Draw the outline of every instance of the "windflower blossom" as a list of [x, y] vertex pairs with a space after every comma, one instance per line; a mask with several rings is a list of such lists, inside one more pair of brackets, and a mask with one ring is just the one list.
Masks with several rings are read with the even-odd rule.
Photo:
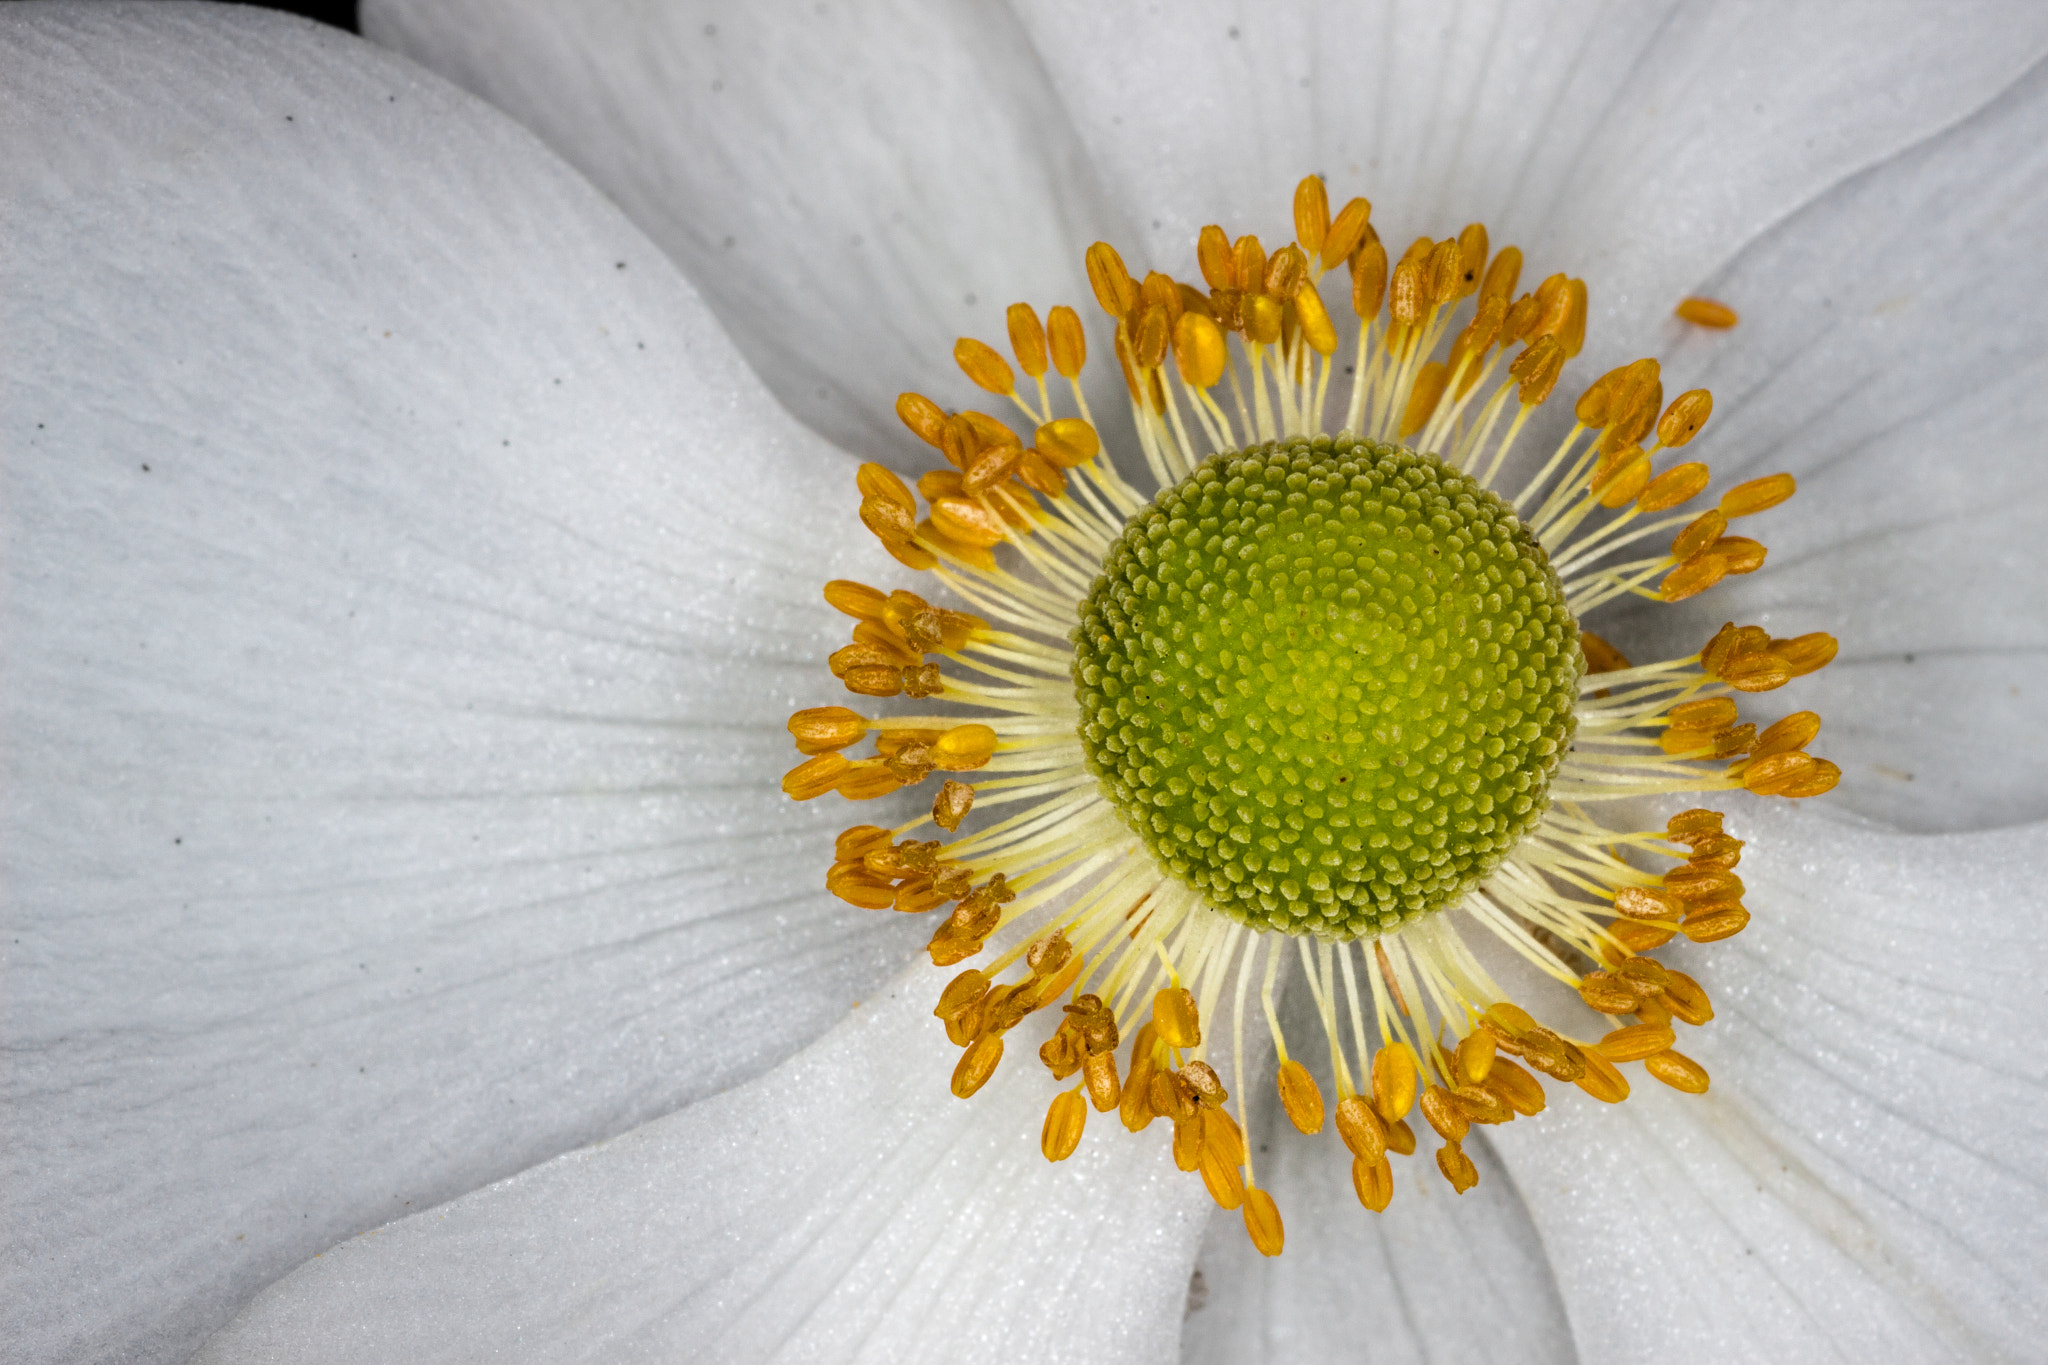
[[[197, 5], [27, 6], [0, 15], [9, 168], [6, 632], [9, 1347], [25, 1359], [180, 1358], [302, 1258], [206, 1349], [206, 1358], [945, 1357], [996, 1349], [1095, 1359], [1469, 1351], [1493, 1358], [2022, 1357], [2035, 1339], [2041, 1187], [2021, 1156], [2042, 1137], [2034, 828], [1960, 834], [2042, 815], [2027, 697], [2041, 648], [2039, 350], [2021, 238], [2042, 195], [2033, 35], [2003, 10], [1801, 34], [1708, 17], [1477, 14], [1418, 34], [1389, 15], [1156, 18], [1076, 12], [613, 16], [597, 8], [371, 8], [369, 29], [521, 116], [623, 207], [636, 227], [507, 119], [369, 46], [272, 17]], [[1203, 222], [1260, 228], [1305, 166], [1371, 190], [1384, 231], [1482, 219], [1589, 280], [1588, 378], [1642, 353], [1716, 392], [1712, 437], [1737, 482], [1789, 469], [1823, 519], [1785, 522], [1765, 565], [1648, 643], [1681, 658], [1724, 620], [1816, 621], [1850, 644], [1809, 686], [1843, 777], [1832, 815], [1733, 810], [1755, 922], [1687, 966], [1714, 996], [1710, 1093], [1553, 1108], [1466, 1145], [1482, 1182], [1456, 1201], [1433, 1170], [1371, 1224], [1322, 1145], [1274, 1141], [1259, 1181], [1292, 1209], [1284, 1257], [1262, 1261], [1237, 1226], [1203, 1243], [1207, 1198], [1154, 1143], [1086, 1144], [1057, 1166], [1038, 1152], [1045, 1093], [1007, 1068], [966, 1104], [931, 1083], [951, 1065], [929, 965], [886, 979], [926, 935], [818, 892], [809, 860], [837, 825], [767, 782], [837, 627], [815, 585], [894, 573], [842, 504], [858, 462], [785, 417], [761, 386], [862, 457], [906, 459], [890, 404], [1013, 297], [1086, 298], [1064, 253], [1101, 236], [1173, 272]], [[1687, 337], [1667, 314], [1689, 292], [1738, 302], [1745, 319], [1727, 339]], [[1276, 1105], [1250, 1115], [1248, 1146], [1268, 1146]]]

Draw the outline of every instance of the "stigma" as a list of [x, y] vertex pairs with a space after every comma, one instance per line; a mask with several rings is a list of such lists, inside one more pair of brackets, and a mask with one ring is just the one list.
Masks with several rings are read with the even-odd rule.
[[[949, 1086], [970, 1098], [1021, 1041], [1052, 1082], [1039, 1146], [1049, 1161], [1071, 1156], [1095, 1113], [1137, 1134], [1165, 1121], [1171, 1154], [1270, 1256], [1284, 1247], [1284, 1221], [1245, 1143], [1247, 1076], [1271, 1071], [1276, 1103], [1304, 1135], [1334, 1127], [1364, 1209], [1382, 1211], [1426, 1130], [1439, 1174], [1460, 1194], [1477, 1183], [1469, 1131], [1541, 1112], [1555, 1086], [1618, 1104], [1643, 1077], [1697, 1095], [1710, 1078], [1678, 1043], [1714, 1017], [1706, 986], [1655, 956], [1674, 941], [1715, 944], [1748, 925], [1738, 839], [1704, 798], [1800, 798], [1828, 792], [1840, 771], [1808, 751], [1821, 725], [1812, 711], [1745, 720], [1744, 705], [1828, 664], [1834, 637], [1726, 624], [1687, 656], [1637, 664], [1583, 623], [1621, 598], [1681, 602], [1762, 565], [1768, 551], [1731, 524], [1775, 509], [1797, 491], [1789, 474], [1745, 481], [1699, 511], [1712, 471], [1683, 455], [1713, 413], [1704, 388], [1665, 398], [1660, 362], [1647, 357], [1594, 378], [1562, 420], [1538, 420], [1586, 339], [1587, 284], [1560, 271], [1523, 292], [1519, 249], [1492, 251], [1484, 225], [1389, 252], [1362, 197], [1333, 214], [1320, 178], [1299, 186], [1287, 245], [1205, 226], [1193, 247], [1200, 284], [1153, 271], [1138, 280], [1108, 243], [1083, 257], [1129, 405], [1129, 428], [1106, 432], [1087, 405], [1088, 330], [1073, 307], [1010, 306], [1005, 350], [961, 337], [953, 359], [1003, 416], [904, 393], [897, 414], [937, 459], [914, 487], [878, 463], [858, 469], [859, 520], [932, 595], [835, 580], [824, 599], [854, 623], [828, 668], [862, 706], [812, 706], [789, 720], [802, 761], [782, 781], [792, 799], [876, 800], [927, 783], [931, 804], [893, 825], [857, 824], [837, 837], [824, 884], [851, 905], [931, 917], [931, 963], [960, 970], [937, 991], [934, 1015], [960, 1053]], [[1474, 933], [1498, 939], [1540, 983], [1510, 998], [1467, 942]], [[1307, 990], [1316, 1026], [1297, 1057], [1279, 1008], [1286, 990]], [[1688, 808], [1647, 829], [1618, 812], [1675, 795]], [[1689, 298], [1677, 314], [1703, 328], [1735, 325], [1726, 305]]]

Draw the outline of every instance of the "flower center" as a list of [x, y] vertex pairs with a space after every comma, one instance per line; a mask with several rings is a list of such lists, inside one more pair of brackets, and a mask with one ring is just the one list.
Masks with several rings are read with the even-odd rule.
[[1345, 436], [1281, 441], [1210, 459], [1129, 522], [1082, 608], [1074, 666], [1083, 748], [1106, 796], [1164, 869], [1241, 924], [1346, 939], [1383, 933], [1453, 903], [1496, 867], [1545, 810], [1549, 783], [1570, 737], [1582, 661], [1577, 630], [1545, 553], [1501, 499], [1433, 457]]

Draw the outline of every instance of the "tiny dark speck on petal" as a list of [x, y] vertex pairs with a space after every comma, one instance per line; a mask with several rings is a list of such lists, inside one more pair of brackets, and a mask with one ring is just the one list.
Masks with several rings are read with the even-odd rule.
[[621, 270], [625, 270], [627, 267], [627, 262], [622, 260], [617, 262], [616, 263], [616, 269]]
[[146, 473], [151, 472], [151, 466], [144, 462], [140, 467], [142, 472]]
[[1904, 653], [1904, 662], [1909, 664], [1915, 662], [1915, 655], [1910, 652]]

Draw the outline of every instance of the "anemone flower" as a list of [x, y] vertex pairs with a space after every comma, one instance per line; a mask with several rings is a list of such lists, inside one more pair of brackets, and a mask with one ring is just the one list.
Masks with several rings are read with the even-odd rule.
[[[1085, 1360], [1480, 1356], [1487, 1359], [2024, 1358], [2041, 1338], [2042, 1103], [2039, 907], [2043, 644], [2040, 285], [2042, 21], [2006, 8], [1863, 19], [1816, 11], [1201, 11], [1010, 10], [373, 4], [365, 28], [407, 56], [258, 11], [171, 3], [14, 5], [0, 14], [6, 237], [6, 1329], [12, 1359], [304, 1359], [936, 1359], [993, 1351]], [[1343, 1159], [1245, 1110], [1262, 1184], [1288, 1212], [1286, 1252], [1267, 1260], [1155, 1138], [1092, 1133], [1058, 1165], [1040, 1156], [1045, 1082], [1014, 1063], [959, 1102], [919, 917], [854, 908], [817, 884], [842, 815], [774, 788], [843, 627], [818, 585], [904, 575], [854, 516], [855, 456], [917, 472], [898, 392], [974, 401], [946, 367], [955, 336], [996, 333], [1008, 299], [1086, 304], [1080, 249], [1098, 238], [1182, 275], [1204, 224], [1288, 237], [1288, 201], [1308, 173], [1370, 198], [1388, 238], [1483, 221], [1537, 264], [1587, 281], [1584, 380], [1645, 353], [1717, 397], [1703, 456], [1737, 481], [1789, 470], [1801, 489], [1761, 568], [1687, 602], [1613, 614], [1637, 659], [1686, 656], [1725, 618], [1840, 636], [1843, 656], [1801, 683], [1844, 780], [1808, 808], [1731, 805], [1755, 922], [1686, 964], [1719, 1010], [1691, 1051], [1715, 1078], [1705, 1096], [1645, 1084], [1620, 1108], [1574, 1096], [1465, 1144], [1477, 1188], [1406, 1173], [1385, 1213], [1359, 1209]], [[1708, 334], [1670, 318], [1691, 294], [1734, 302], [1741, 326]], [[1124, 400], [1097, 329], [1095, 410]]]

